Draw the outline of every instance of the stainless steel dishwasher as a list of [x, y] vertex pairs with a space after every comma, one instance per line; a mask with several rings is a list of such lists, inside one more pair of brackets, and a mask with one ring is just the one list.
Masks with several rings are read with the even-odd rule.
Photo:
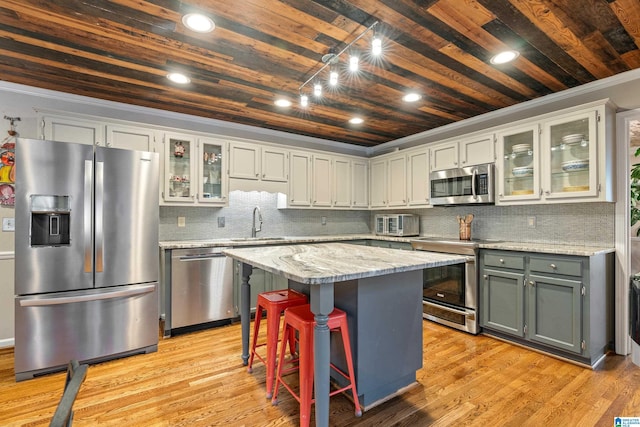
[[233, 275], [232, 260], [223, 255], [222, 251], [228, 248], [195, 248], [193, 249], [184, 249], [172, 250], [171, 263], [171, 283], [170, 302], [171, 311], [168, 317], [170, 324], [168, 329], [175, 329], [205, 324], [212, 322], [233, 318]]

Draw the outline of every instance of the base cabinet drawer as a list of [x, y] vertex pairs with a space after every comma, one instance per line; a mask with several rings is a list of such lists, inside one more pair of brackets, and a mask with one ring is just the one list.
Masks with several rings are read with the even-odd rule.
[[613, 339], [613, 308], [610, 303], [613, 297], [613, 254], [599, 254], [589, 257], [545, 254], [492, 250], [487, 249], [480, 252], [480, 297], [479, 312], [480, 324], [484, 332], [592, 366], [599, 362], [610, 347]]

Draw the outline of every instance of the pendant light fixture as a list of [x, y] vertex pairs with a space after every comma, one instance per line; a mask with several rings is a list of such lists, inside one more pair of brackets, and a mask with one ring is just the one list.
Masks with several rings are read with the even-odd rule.
[[372, 51], [372, 55], [375, 56], [379, 56], [382, 52], [382, 41], [380, 36], [374, 29], [372, 41], [371, 45]]
[[[368, 27], [359, 35], [340, 51], [336, 53], [333, 48], [321, 58], [322, 66], [299, 87], [300, 99], [300, 105], [307, 108], [309, 100], [308, 96], [303, 93], [303, 90], [310, 82], [315, 81], [313, 85], [313, 95], [318, 99], [322, 94], [322, 84], [318, 82], [316, 78], [325, 68], [329, 68], [329, 77], [328, 82], [331, 87], [337, 87], [339, 82], [339, 59], [341, 55], [352, 47], [353, 45], [370, 31], [374, 31], [374, 36], [372, 40], [372, 52], [375, 55], [380, 55], [382, 45], [380, 36], [375, 32], [375, 28], [379, 21], [376, 21]], [[349, 65], [348, 67], [351, 72], [357, 72], [359, 69], [359, 57], [356, 52], [352, 52], [349, 59]]]

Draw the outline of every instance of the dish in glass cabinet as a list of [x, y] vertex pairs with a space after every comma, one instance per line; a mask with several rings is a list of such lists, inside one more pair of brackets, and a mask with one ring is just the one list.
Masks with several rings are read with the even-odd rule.
[[533, 190], [529, 189], [530, 190], [514, 190], [512, 191], [512, 195], [516, 196], [519, 195], [528, 195], [533, 194]]
[[531, 150], [531, 144], [517, 144], [512, 146], [512, 153], [517, 154], [523, 153], [527, 152]]
[[523, 177], [532, 176], [533, 174], [533, 168], [531, 167], [517, 167], [512, 169], [512, 173], [514, 177]]
[[562, 142], [567, 144], [571, 144], [580, 142], [584, 139], [584, 135], [582, 134], [571, 134], [563, 137], [562, 138]]
[[589, 160], [572, 160], [566, 161], [561, 163], [561, 167], [563, 171], [567, 172], [571, 172], [587, 170], [589, 167]]
[[589, 185], [583, 185], [581, 186], [569, 186], [563, 187], [563, 191], [565, 192], [569, 192], [588, 191], [589, 189]]

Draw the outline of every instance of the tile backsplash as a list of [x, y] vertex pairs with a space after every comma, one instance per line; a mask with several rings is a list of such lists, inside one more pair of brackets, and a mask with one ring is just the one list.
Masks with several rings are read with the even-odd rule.
[[[277, 193], [251, 191], [235, 191], [229, 192], [229, 206], [221, 208], [217, 207], [160, 207], [160, 224], [159, 233], [161, 241], [172, 240], [194, 240], [239, 237], [249, 237], [251, 232], [254, 207], [259, 206], [263, 218], [262, 231], [257, 234], [262, 237], [349, 234], [370, 234], [370, 212], [366, 210], [362, 211], [297, 209], [276, 209]], [[178, 227], [178, 217], [185, 217], [185, 227]], [[224, 217], [225, 227], [218, 227], [218, 217]], [[321, 224], [325, 217], [325, 225]]]
[[[455, 216], [463, 216], [469, 213], [474, 215], [471, 232], [472, 238], [483, 239], [493, 239], [518, 242], [561, 243], [583, 246], [604, 246], [613, 247], [615, 243], [614, 226], [615, 228], [614, 203], [587, 203], [511, 206], [471, 206], [439, 207], [410, 211], [420, 215], [420, 230], [422, 235], [454, 238], [458, 238], [458, 224]], [[528, 225], [531, 219], [533, 226]]]
[[[577, 203], [573, 204], [510, 206], [462, 206], [396, 211], [420, 215], [420, 231], [422, 235], [452, 238], [458, 238], [458, 224], [455, 217], [472, 213], [474, 217], [471, 230], [472, 238], [505, 240], [519, 242], [550, 243], [563, 243], [584, 246], [614, 246], [614, 203]], [[259, 205], [263, 219], [262, 230], [257, 236], [268, 237], [349, 234], [367, 234], [373, 232], [373, 221], [376, 213], [387, 213], [393, 211], [365, 211], [293, 209], [276, 209], [277, 193], [233, 191], [229, 194], [229, 207], [160, 207], [160, 240], [194, 240], [239, 237], [249, 237], [251, 233], [253, 209]], [[178, 227], [178, 217], [185, 217], [185, 227]], [[219, 227], [219, 217], [224, 217], [224, 227]], [[534, 226], [529, 225], [530, 220], [534, 222]]]

